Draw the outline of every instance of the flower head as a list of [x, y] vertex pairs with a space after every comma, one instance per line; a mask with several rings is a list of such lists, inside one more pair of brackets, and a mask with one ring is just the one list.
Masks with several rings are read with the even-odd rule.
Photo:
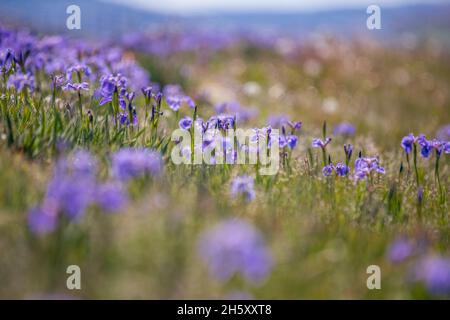
[[40, 207], [35, 207], [30, 210], [28, 214], [28, 224], [31, 231], [36, 234], [44, 234], [52, 232], [56, 229], [57, 225], [57, 212], [53, 211], [54, 210], [47, 209]]
[[328, 177], [332, 175], [334, 168], [332, 164], [330, 164], [325, 166], [324, 166], [322, 170], [322, 175], [326, 177]]
[[231, 185], [231, 194], [234, 199], [240, 195], [244, 196], [245, 200], [248, 202], [252, 201], [255, 197], [254, 185], [254, 181], [252, 177], [248, 176], [237, 176], [232, 180]]
[[28, 88], [30, 91], [34, 91], [35, 85], [35, 81], [34, 76], [33, 76], [29, 73], [24, 74], [22, 73], [16, 73], [14, 74], [13, 74], [8, 78], [7, 85], [8, 88], [14, 88], [18, 91], [21, 92], [24, 88]]
[[388, 259], [392, 262], [394, 263], [398, 263], [402, 262], [411, 256], [413, 252], [413, 245], [411, 241], [402, 237], [397, 239], [392, 243], [387, 252]]
[[412, 133], [409, 134], [409, 135], [402, 138], [401, 145], [402, 147], [405, 151], [408, 154], [412, 152], [413, 146], [416, 141], [416, 139]]
[[347, 176], [350, 170], [349, 171], [349, 167], [344, 164], [340, 163], [338, 163], [335, 167], [336, 174], [339, 176], [344, 177], [342, 176]]
[[328, 137], [328, 138], [324, 139], [326, 140], [324, 141], [321, 139], [317, 138], [313, 139], [312, 143], [312, 147], [319, 148], [319, 147], [323, 149], [330, 143], [332, 139]]

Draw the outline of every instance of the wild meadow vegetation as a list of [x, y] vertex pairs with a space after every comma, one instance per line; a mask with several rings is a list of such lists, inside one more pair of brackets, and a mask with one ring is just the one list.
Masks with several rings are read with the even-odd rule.
[[[148, 298], [153, 299], [240, 298], [259, 299], [362, 298], [445, 298], [450, 296], [449, 206], [450, 174], [450, 59], [448, 50], [432, 39], [404, 38], [389, 46], [367, 39], [345, 40], [318, 35], [305, 42], [279, 36], [263, 37], [245, 34], [230, 36], [181, 33], [141, 35], [113, 43], [76, 40], [61, 36], [39, 35], [23, 30], [0, 27], [0, 298]], [[227, 164], [175, 164], [170, 155], [179, 142], [171, 140], [173, 130], [180, 128], [191, 132], [198, 125], [206, 138], [211, 127], [223, 133], [232, 128], [254, 129], [256, 138], [279, 128], [280, 166], [276, 175], [260, 175], [256, 164], [235, 165], [236, 150], [243, 146], [224, 140], [224, 152], [232, 155]], [[79, 265], [82, 276], [82, 289], [70, 291], [66, 287], [68, 265]], [[369, 265], [379, 265], [381, 272], [381, 290], [369, 290], [366, 285]], [[199, 145], [193, 142], [182, 154], [189, 159], [192, 148], [202, 150], [213, 142], [207, 139]]]

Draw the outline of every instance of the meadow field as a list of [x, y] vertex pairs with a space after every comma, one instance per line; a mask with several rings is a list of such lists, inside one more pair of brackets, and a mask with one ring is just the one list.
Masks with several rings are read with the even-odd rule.
[[[0, 35], [0, 298], [137, 299], [412, 299], [448, 298], [450, 294], [450, 209], [450, 50], [434, 38], [402, 37], [394, 45], [367, 38], [344, 39], [320, 33], [304, 41], [280, 35], [260, 36], [244, 33], [231, 35], [182, 31], [132, 35], [116, 42], [73, 39], [63, 36], [31, 32], [21, 27], [1, 26]], [[278, 129], [279, 167], [274, 175], [261, 175], [259, 164], [236, 164], [237, 151], [245, 148], [234, 139], [220, 141], [228, 160], [224, 163], [175, 164], [172, 155], [181, 142], [171, 138], [176, 128], [192, 133], [197, 127], [205, 140], [199, 143], [192, 141], [180, 151], [183, 159], [191, 160], [193, 149], [202, 153], [218, 141], [207, 139], [211, 129], [222, 134], [236, 128], [253, 129], [255, 139], [271, 136], [272, 130]], [[81, 271], [81, 290], [67, 289], [67, 266], [78, 265]], [[370, 290], [367, 284], [369, 266], [379, 266], [382, 288]], [[266, 150], [258, 147], [252, 151], [260, 154]]]

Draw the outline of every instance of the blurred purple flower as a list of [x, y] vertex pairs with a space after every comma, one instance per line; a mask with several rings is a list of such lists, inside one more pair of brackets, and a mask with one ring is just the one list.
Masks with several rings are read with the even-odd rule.
[[314, 138], [312, 142], [312, 147], [319, 148], [319, 147], [323, 149], [330, 143], [332, 139], [330, 138], [326, 138], [324, 142], [323, 140], [318, 138]]
[[251, 202], [255, 197], [254, 185], [254, 181], [252, 177], [248, 176], [237, 176], [232, 180], [231, 185], [231, 194], [233, 198], [235, 198], [239, 196], [243, 196], [247, 202]]
[[[69, 66], [66, 70], [66, 77], [68, 81], [72, 80], [72, 77], [74, 73], [81, 76], [79, 77], [82, 77], [83, 75], [88, 76], [92, 75], [91, 74], [91, 70], [90, 67], [83, 63], [80, 63]], [[77, 78], [78, 82], [82, 80]]]
[[334, 127], [333, 134], [336, 136], [340, 135], [343, 136], [351, 136], [355, 135], [356, 130], [354, 126], [350, 123], [345, 122], [339, 124]]
[[344, 177], [342, 176], [347, 176], [349, 172], [349, 167], [344, 164], [343, 164], [339, 162], [335, 167], [336, 174], [339, 176]]
[[425, 135], [421, 134], [417, 139], [417, 141], [421, 148], [421, 153], [422, 157], [427, 158], [428, 158], [432, 150], [432, 144], [426, 139]]
[[409, 135], [402, 138], [401, 145], [402, 147], [405, 151], [408, 154], [412, 152], [413, 146], [416, 141], [416, 139], [412, 133], [409, 134]]
[[200, 237], [199, 250], [202, 258], [208, 266], [210, 273], [220, 281], [228, 281], [234, 274], [239, 274], [249, 282], [258, 283], [266, 279], [270, 274], [272, 267], [272, 260], [269, 252], [264, 245], [262, 236], [253, 226], [243, 220], [232, 219], [223, 222], [219, 224], [207, 231]]
[[122, 185], [118, 183], [111, 182], [107, 182], [96, 187], [95, 201], [100, 208], [106, 212], [110, 213], [114, 213], [119, 211], [128, 204], [128, 196]]
[[437, 139], [441, 140], [448, 141], [450, 140], [450, 124], [443, 126], [439, 128], [436, 135]]
[[30, 210], [28, 214], [28, 224], [30, 229], [33, 233], [41, 235], [41, 234], [45, 234], [53, 232], [56, 228], [57, 224], [57, 212], [52, 211], [50, 210], [46, 210], [41, 207], [35, 207]]
[[437, 256], [429, 256], [424, 258], [418, 262], [413, 270], [413, 276], [415, 281], [419, 281], [423, 283], [430, 294], [438, 296], [445, 295], [445, 296], [450, 295], [450, 259], [445, 257]]
[[99, 92], [101, 99], [98, 105], [103, 105], [112, 101], [114, 93], [117, 91], [120, 105], [124, 110], [126, 104], [124, 98], [128, 81], [126, 77], [119, 73], [115, 75], [113, 74], [105, 75], [101, 77], [100, 82], [101, 86]]
[[372, 172], [376, 172], [381, 174], [385, 174], [385, 169], [379, 165], [379, 161], [377, 157], [359, 157], [359, 158], [355, 160], [355, 177], [358, 181], [359, 180], [363, 179], [369, 176]]
[[112, 154], [112, 170], [113, 176], [121, 181], [127, 181], [133, 178], [137, 178], [149, 174], [155, 176], [159, 175], [161, 172], [163, 167], [161, 155], [157, 152], [150, 149], [138, 148], [123, 148]]
[[387, 254], [388, 259], [393, 263], [398, 263], [402, 262], [410, 257], [413, 253], [413, 245], [411, 241], [402, 237], [395, 240], [388, 249]]

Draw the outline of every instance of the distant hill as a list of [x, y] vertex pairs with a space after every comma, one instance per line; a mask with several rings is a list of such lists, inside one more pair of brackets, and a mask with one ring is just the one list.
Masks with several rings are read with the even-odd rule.
[[[163, 15], [131, 8], [118, 4], [93, 0], [0, 0], [0, 21], [6, 21], [12, 23], [27, 25], [38, 31], [55, 32], [61, 33], [68, 32], [72, 35], [76, 33], [80, 35], [103, 36], [112, 36], [121, 34], [125, 31], [136, 30], [142, 30], [153, 25], [159, 25], [167, 22], [168, 17]], [[66, 30], [66, 24], [67, 15], [66, 8], [72, 4], [77, 4], [81, 9], [81, 30]]]
[[[76, 34], [86, 36], [115, 36], [122, 37], [129, 32], [142, 32], [149, 28], [165, 26], [177, 26], [187, 28], [216, 28], [222, 30], [232, 29], [237, 30], [243, 29], [274, 30], [301, 36], [309, 34], [314, 31], [326, 31], [342, 36], [363, 35], [367, 33], [383, 38], [388, 38], [407, 32], [425, 36], [431, 33], [450, 43], [450, 4], [417, 5], [392, 8], [382, 8], [382, 30], [374, 32], [367, 30], [366, 25], [367, 15], [364, 8], [314, 12], [272, 13], [227, 13], [190, 16], [171, 16], [132, 8], [119, 4], [94, 0], [0, 0], [0, 21], [4, 21], [27, 25], [39, 31]], [[74, 2], [82, 9], [82, 29], [78, 31], [68, 31], [65, 26], [67, 17], [66, 7]]]

